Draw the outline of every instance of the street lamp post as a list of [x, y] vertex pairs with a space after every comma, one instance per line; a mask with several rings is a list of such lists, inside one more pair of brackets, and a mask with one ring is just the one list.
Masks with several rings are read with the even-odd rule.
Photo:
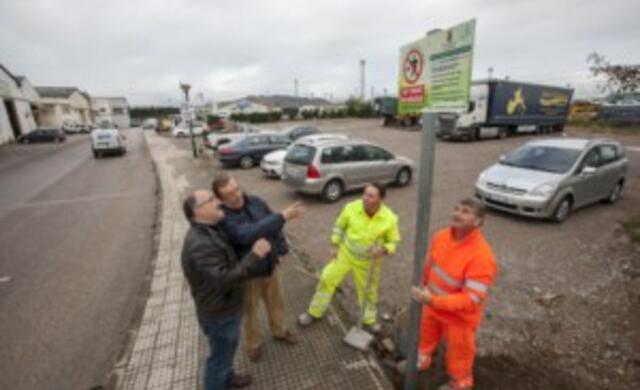
[[192, 123], [191, 112], [189, 104], [189, 92], [191, 85], [183, 83], [180, 83], [180, 87], [184, 93], [185, 97], [186, 105], [186, 109], [188, 113], [188, 119], [189, 131], [191, 140], [193, 156], [194, 158], [198, 158], [198, 154], [196, 146], [193, 132]]

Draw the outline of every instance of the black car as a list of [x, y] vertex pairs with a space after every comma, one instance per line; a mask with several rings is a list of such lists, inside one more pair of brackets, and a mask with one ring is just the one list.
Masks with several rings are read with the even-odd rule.
[[39, 128], [31, 132], [17, 137], [17, 142], [22, 143], [32, 143], [53, 142], [57, 143], [66, 141], [66, 136], [64, 132], [60, 129], [56, 128]]
[[242, 168], [247, 169], [252, 167], [260, 162], [263, 156], [273, 151], [287, 148], [291, 141], [290, 139], [279, 134], [252, 134], [242, 138], [220, 146], [217, 151], [217, 156], [220, 162], [225, 166], [239, 166]]
[[300, 138], [305, 136], [317, 134], [319, 132], [318, 129], [312, 126], [296, 126], [285, 129], [278, 133], [282, 136], [288, 138], [292, 142], [293, 142]]

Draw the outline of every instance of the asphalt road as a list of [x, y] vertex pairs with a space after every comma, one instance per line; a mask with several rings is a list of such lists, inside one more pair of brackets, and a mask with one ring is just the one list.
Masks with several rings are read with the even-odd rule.
[[128, 152], [125, 157], [112, 157], [95, 160], [92, 156], [88, 136], [70, 136], [66, 144], [12, 145], [0, 147], [0, 286], [0, 389], [20, 390], [25, 389], [87, 389], [104, 384], [109, 373], [126, 343], [127, 331], [145, 294], [145, 277], [149, 270], [153, 244], [156, 186], [151, 159], [140, 130], [127, 130]]

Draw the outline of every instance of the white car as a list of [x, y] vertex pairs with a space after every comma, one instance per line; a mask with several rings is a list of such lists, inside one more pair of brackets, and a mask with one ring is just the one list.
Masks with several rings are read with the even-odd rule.
[[[181, 123], [172, 129], [172, 136], [181, 138], [186, 137], [190, 137], [190, 130], [188, 124], [184, 123]], [[194, 136], [202, 135], [204, 131], [204, 126], [200, 123], [194, 123], [192, 127], [193, 132]]]
[[[287, 150], [276, 150], [276, 151], [269, 153], [263, 157], [260, 166], [262, 170], [267, 176], [281, 178], [283, 171], [285, 157], [287, 153]], [[322, 133], [320, 134], [315, 134], [299, 138], [295, 143], [303, 142], [306, 144], [316, 144], [320, 142], [331, 140], [347, 140], [350, 138], [344, 134], [334, 133]]]
[[106, 154], [118, 154], [122, 156], [126, 153], [126, 149], [125, 138], [118, 129], [113, 128], [103, 129], [94, 129], [91, 134], [92, 142], [92, 151], [95, 158], [99, 158]]

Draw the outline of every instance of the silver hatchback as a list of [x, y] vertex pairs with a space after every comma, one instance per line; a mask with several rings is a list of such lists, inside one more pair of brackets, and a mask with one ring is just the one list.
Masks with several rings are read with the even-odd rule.
[[605, 139], [594, 140], [562, 138], [532, 141], [501, 157], [500, 161], [481, 173], [475, 185], [475, 195], [489, 207], [521, 215], [539, 218], [549, 218], [558, 222], [566, 220], [572, 210], [600, 201], [615, 202], [620, 198], [624, 187], [628, 163], [622, 146], [617, 142]]
[[407, 158], [398, 156], [379, 146], [366, 141], [350, 139], [348, 140], [331, 139], [322, 141], [308, 141], [302, 140], [290, 146], [285, 157], [283, 173], [283, 181], [289, 186], [300, 192], [321, 195], [325, 200], [333, 202], [339, 199], [345, 191], [362, 188], [368, 183], [375, 182], [383, 184], [393, 183], [399, 186], [404, 186], [410, 183], [413, 171], [413, 162]]

